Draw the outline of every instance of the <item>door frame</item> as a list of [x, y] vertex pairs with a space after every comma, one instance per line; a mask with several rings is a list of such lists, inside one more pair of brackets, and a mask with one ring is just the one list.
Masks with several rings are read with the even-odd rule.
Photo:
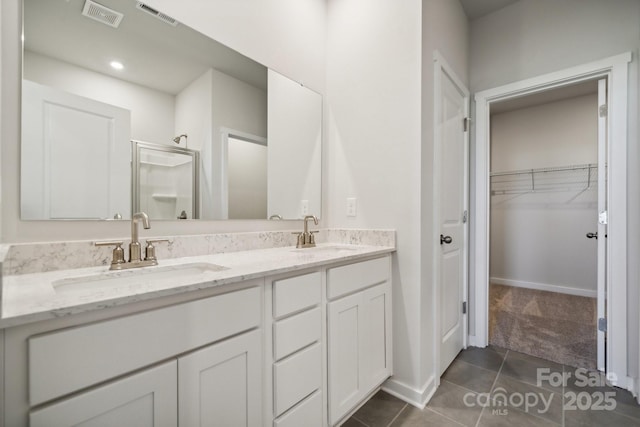
[[609, 379], [613, 384], [623, 389], [633, 385], [627, 375], [627, 243], [627, 105], [628, 65], [631, 60], [631, 53], [627, 52], [597, 61], [482, 91], [475, 94], [476, 114], [474, 173], [475, 180], [472, 224], [474, 270], [471, 276], [475, 299], [474, 306], [475, 335], [468, 337], [472, 346], [484, 347], [488, 345], [488, 289], [489, 279], [490, 185], [489, 178], [490, 156], [490, 107], [492, 103], [598, 78], [607, 77], [609, 82], [608, 105], [608, 185], [607, 294], [607, 324], [606, 372], [616, 374]]
[[[434, 70], [434, 114], [433, 118], [434, 140], [433, 175], [433, 206], [438, 206], [440, 195], [441, 171], [441, 152], [440, 148], [441, 138], [441, 133], [437, 123], [441, 113], [440, 102], [442, 91], [442, 84], [441, 75], [446, 74], [452, 82], [463, 95], [464, 103], [464, 117], [469, 117], [470, 92], [438, 50], [433, 52]], [[440, 372], [441, 354], [441, 307], [439, 303], [441, 296], [441, 285], [440, 280], [441, 276], [440, 259], [437, 255], [440, 250], [440, 241], [435, 237], [440, 235], [440, 214], [438, 209], [433, 210], [433, 270], [434, 331], [435, 343], [434, 372]], [[469, 221], [464, 222], [464, 241], [461, 247], [463, 254], [463, 301], [467, 303], [467, 311], [463, 316], [463, 349], [468, 346], [468, 317], [469, 309], [468, 305], [469, 265]], [[465, 168], [464, 209], [469, 212], [469, 139], [470, 129], [464, 132], [465, 156]], [[440, 376], [436, 373], [436, 384], [440, 384]]]
[[268, 146], [267, 138], [226, 127], [220, 127], [221, 147], [221, 160], [219, 166], [221, 189], [221, 197], [220, 201], [221, 209], [221, 219], [228, 219], [229, 200], [228, 173], [228, 166], [229, 138], [236, 139], [265, 146]]

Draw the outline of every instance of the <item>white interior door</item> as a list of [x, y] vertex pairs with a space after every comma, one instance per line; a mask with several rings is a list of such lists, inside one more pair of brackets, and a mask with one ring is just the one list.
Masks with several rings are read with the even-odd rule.
[[466, 316], [462, 309], [466, 299], [467, 273], [466, 267], [467, 251], [467, 220], [468, 158], [466, 125], [465, 120], [467, 109], [466, 90], [458, 84], [441, 68], [440, 88], [438, 101], [437, 134], [436, 141], [438, 154], [435, 159], [439, 164], [439, 188], [437, 204], [439, 211], [439, 224], [440, 236], [435, 236], [439, 241], [438, 259], [440, 307], [440, 373], [443, 373], [466, 343]]
[[598, 81], [598, 104], [599, 108], [598, 121], [598, 210], [599, 216], [598, 220], [597, 245], [597, 316], [598, 320], [597, 343], [597, 369], [604, 372], [606, 368], [606, 328], [602, 323], [606, 323], [606, 268], [607, 262], [606, 258], [607, 236], [607, 130], [607, 79], [602, 79]]
[[21, 170], [21, 219], [99, 219], [112, 218], [118, 213], [125, 217], [129, 216], [131, 202], [130, 133], [130, 111], [124, 109], [25, 80], [23, 84], [23, 114]]

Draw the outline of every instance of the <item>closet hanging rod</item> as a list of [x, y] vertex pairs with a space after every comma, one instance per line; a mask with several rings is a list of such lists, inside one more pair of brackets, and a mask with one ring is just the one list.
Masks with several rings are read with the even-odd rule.
[[514, 171], [494, 172], [490, 173], [490, 177], [498, 176], [521, 175], [536, 173], [557, 172], [591, 169], [595, 169], [599, 166], [596, 164], [585, 164], [581, 165], [575, 165], [563, 167], [559, 167], [539, 168], [518, 170]]

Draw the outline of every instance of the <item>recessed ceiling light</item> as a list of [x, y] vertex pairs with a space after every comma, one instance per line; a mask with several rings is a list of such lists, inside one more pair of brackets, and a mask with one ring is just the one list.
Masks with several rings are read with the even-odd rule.
[[117, 70], [121, 70], [125, 67], [124, 66], [121, 62], [117, 61], [111, 61], [110, 64], [111, 67]]

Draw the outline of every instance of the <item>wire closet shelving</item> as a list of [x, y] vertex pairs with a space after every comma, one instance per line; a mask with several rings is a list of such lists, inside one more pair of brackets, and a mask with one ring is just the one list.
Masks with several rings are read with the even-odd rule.
[[576, 191], [583, 191], [597, 187], [597, 178], [598, 164], [585, 164], [559, 167], [542, 168], [491, 173], [491, 195], [496, 195], [519, 194], [537, 192]]

